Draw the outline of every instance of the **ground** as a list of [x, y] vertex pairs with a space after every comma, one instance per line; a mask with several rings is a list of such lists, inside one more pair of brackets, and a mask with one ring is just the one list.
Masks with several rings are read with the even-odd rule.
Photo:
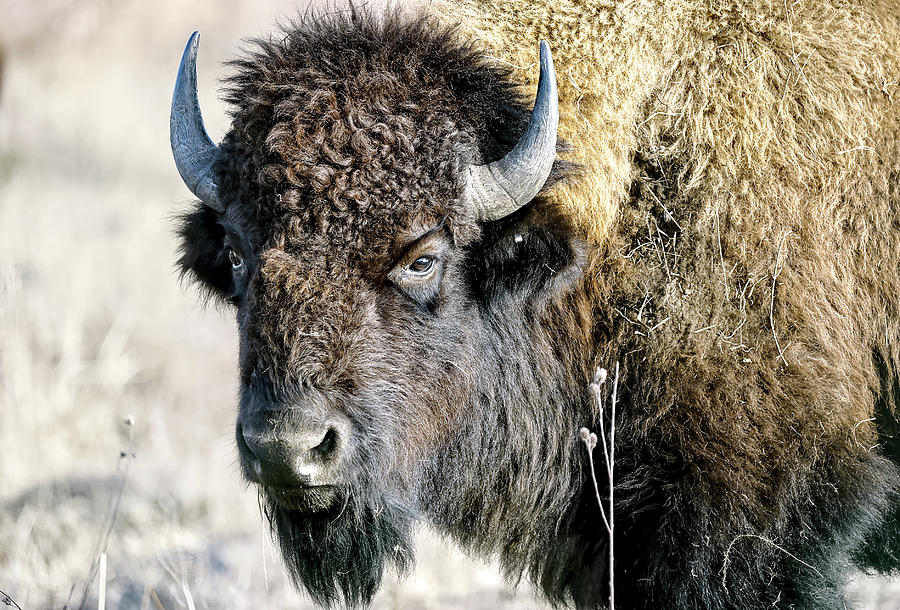
[[[283, 0], [163, 2], [0, 0], [0, 42], [4, 73], [0, 77], [0, 519], [0, 588], [24, 609], [78, 607], [84, 595], [95, 608], [101, 589], [110, 608], [306, 608], [312, 605], [289, 585], [261, 519], [255, 492], [240, 481], [232, 438], [236, 402], [234, 325], [229, 311], [203, 306], [197, 292], [177, 279], [172, 217], [192, 199], [175, 171], [167, 143], [170, 92], [183, 46], [194, 28], [202, 32], [199, 68], [200, 96], [210, 134], [216, 139], [226, 130], [226, 116], [216, 96], [218, 80], [227, 72], [221, 62], [236, 55], [242, 37], [265, 33], [279, 17], [291, 17], [304, 7]], [[540, 605], [527, 585], [514, 589], [502, 581], [495, 566], [468, 559], [451, 545], [423, 529], [415, 572], [403, 581], [391, 576], [375, 601], [375, 608], [532, 608]], [[859, 576], [854, 585], [861, 609], [900, 607], [900, 583]], [[106, 550], [106, 575], [94, 569], [100, 552]]]

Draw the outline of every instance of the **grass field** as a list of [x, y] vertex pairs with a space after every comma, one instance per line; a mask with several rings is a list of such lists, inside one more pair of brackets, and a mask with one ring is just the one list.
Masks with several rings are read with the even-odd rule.
[[[240, 482], [232, 440], [235, 405], [235, 335], [229, 312], [203, 307], [195, 290], [180, 284], [173, 265], [176, 257], [172, 218], [190, 198], [175, 170], [168, 145], [168, 117], [171, 86], [184, 43], [193, 28], [203, 31], [199, 70], [201, 101], [210, 133], [217, 139], [226, 129], [226, 115], [216, 96], [218, 80], [226, 73], [221, 62], [237, 54], [241, 37], [267, 32], [278, 17], [297, 15], [296, 4], [277, 0], [138, 3], [118, 0], [51, 1], [0, 0], [0, 47], [5, 57], [0, 95], [0, 531], [0, 588], [24, 609], [78, 607], [85, 598], [93, 608], [102, 592], [109, 608], [305, 608], [310, 603], [290, 587], [261, 520], [255, 493]], [[526, 585], [515, 591], [503, 583], [494, 567], [466, 559], [450, 545], [422, 531], [416, 572], [402, 582], [391, 576], [376, 601], [376, 608], [531, 608], [539, 605]], [[900, 585], [861, 577], [856, 583], [861, 608], [900, 608]], [[101, 550], [106, 552], [106, 577], [91, 574]]]

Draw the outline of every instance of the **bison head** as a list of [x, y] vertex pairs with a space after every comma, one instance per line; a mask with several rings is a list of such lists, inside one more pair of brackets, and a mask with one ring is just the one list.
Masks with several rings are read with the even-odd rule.
[[[532, 114], [518, 96], [512, 72], [428, 19], [378, 18], [356, 12], [293, 25], [277, 40], [261, 41], [233, 66], [226, 99], [233, 107], [232, 128], [218, 147], [206, 136], [197, 102], [195, 68], [198, 35], [191, 36], [180, 67], [171, 116], [172, 147], [181, 176], [201, 202], [183, 217], [181, 266], [213, 294], [234, 305], [240, 338], [240, 403], [235, 435], [244, 476], [256, 484], [292, 575], [319, 602], [365, 603], [377, 588], [384, 565], [407, 566], [411, 560], [410, 527], [417, 515], [431, 512], [446, 529], [476, 529], [495, 477], [508, 479], [527, 468], [500, 455], [516, 444], [497, 443], [493, 435], [516, 434], [507, 422], [517, 409], [533, 410], [555, 383], [540, 380], [561, 348], [532, 338], [546, 302], [565, 292], [581, 274], [582, 250], [568, 225], [537, 194], [565, 172], [556, 158], [558, 110], [555, 77], [548, 45], [540, 44], [540, 85]], [[561, 459], [554, 441], [526, 460]]]

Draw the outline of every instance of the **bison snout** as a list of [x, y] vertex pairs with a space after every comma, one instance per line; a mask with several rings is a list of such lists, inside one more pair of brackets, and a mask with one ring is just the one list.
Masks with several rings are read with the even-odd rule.
[[243, 422], [238, 425], [238, 442], [241, 447], [248, 477], [263, 486], [278, 489], [301, 488], [340, 485], [340, 469], [350, 430], [349, 420], [337, 414], [315, 423], [293, 423], [290, 417], [282, 414], [250, 422]]

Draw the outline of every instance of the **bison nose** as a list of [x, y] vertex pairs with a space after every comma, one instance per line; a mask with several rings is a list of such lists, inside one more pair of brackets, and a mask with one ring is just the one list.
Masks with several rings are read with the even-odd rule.
[[261, 485], [279, 488], [306, 486], [333, 485], [338, 482], [338, 470], [349, 431], [349, 421], [335, 417], [316, 425], [292, 425], [283, 417], [275, 420], [269, 419], [259, 423], [244, 423], [238, 425], [238, 442], [243, 444], [248, 455], [246, 460], [250, 477]]

